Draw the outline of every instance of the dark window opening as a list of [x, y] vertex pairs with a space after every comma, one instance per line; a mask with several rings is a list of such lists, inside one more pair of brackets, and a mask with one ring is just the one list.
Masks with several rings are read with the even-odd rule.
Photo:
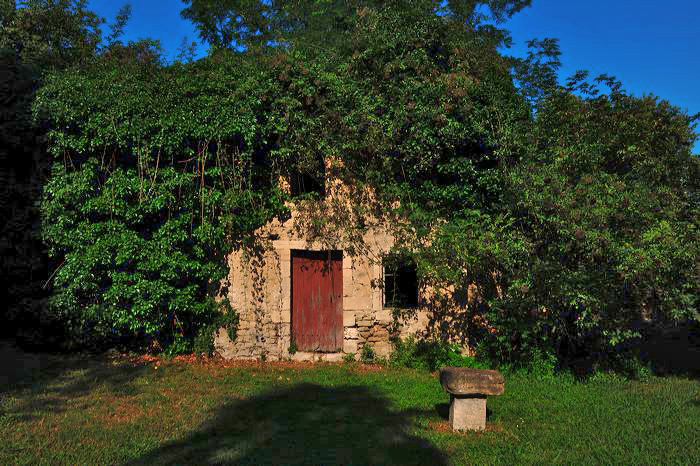
[[418, 306], [418, 286], [417, 271], [415, 262], [407, 258], [398, 256], [387, 256], [384, 260], [384, 306], [395, 308], [412, 308]]
[[325, 197], [325, 184], [322, 179], [320, 180], [308, 174], [296, 173], [290, 176], [291, 197], [297, 197], [306, 194], [310, 194], [312, 193], [317, 194], [321, 197]]

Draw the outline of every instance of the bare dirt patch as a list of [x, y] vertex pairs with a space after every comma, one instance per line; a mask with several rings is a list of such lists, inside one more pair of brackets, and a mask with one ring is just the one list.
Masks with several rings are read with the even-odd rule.
[[[232, 360], [227, 360], [218, 355], [210, 356], [190, 354], [168, 358], [151, 355], [122, 355], [121, 359], [117, 356], [113, 357], [133, 365], [153, 365], [158, 367], [171, 366], [180, 364], [191, 366], [195, 368], [214, 369], [248, 369], [271, 370], [310, 370], [326, 366], [342, 366], [346, 363], [338, 362], [290, 361]], [[386, 369], [381, 365], [371, 365], [354, 363], [350, 366], [352, 371], [359, 373], [379, 372]]]
[[428, 422], [428, 427], [432, 430], [443, 433], [448, 433], [452, 432], [452, 430], [450, 426], [448, 421], [440, 420], [442, 421], [436, 421], [432, 420]]
[[380, 372], [386, 370], [386, 367], [381, 365], [375, 364], [361, 364], [355, 363], [355, 365], [351, 366], [351, 372], [355, 374], [363, 374]]
[[428, 428], [434, 431], [444, 433], [451, 433], [455, 435], [470, 435], [488, 433], [493, 432], [500, 433], [505, 432], [503, 428], [500, 424], [494, 423], [487, 423], [485, 429], [482, 431], [453, 431], [450, 425], [448, 420], [430, 420], [428, 423]]

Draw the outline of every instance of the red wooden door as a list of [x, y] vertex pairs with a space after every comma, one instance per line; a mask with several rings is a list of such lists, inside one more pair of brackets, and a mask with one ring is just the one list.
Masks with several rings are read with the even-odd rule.
[[343, 337], [342, 292], [342, 251], [292, 251], [292, 334], [298, 350], [305, 351], [333, 352], [342, 349]]

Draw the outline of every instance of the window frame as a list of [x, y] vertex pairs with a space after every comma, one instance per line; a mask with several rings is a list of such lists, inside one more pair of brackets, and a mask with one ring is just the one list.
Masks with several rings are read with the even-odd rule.
[[[405, 257], [390, 254], [383, 257], [382, 262], [382, 307], [386, 309], [415, 309], [420, 307], [420, 284], [417, 273], [417, 266], [415, 262]], [[405, 261], [407, 266], [413, 269], [411, 273], [414, 275], [415, 293], [415, 297], [401, 300], [397, 303], [396, 297], [398, 289], [398, 284], [402, 281], [398, 279], [401, 271], [400, 261]], [[391, 277], [393, 282], [393, 294], [394, 298], [391, 303], [387, 302], [388, 292], [387, 277]], [[397, 266], [393, 271], [387, 272], [392, 269], [386, 262], [386, 258], [392, 258], [397, 261]], [[408, 296], [408, 293], [399, 293], [399, 296]]]

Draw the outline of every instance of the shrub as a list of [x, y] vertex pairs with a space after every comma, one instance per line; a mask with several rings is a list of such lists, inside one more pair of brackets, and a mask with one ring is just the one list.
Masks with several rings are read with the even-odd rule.
[[404, 340], [397, 338], [393, 341], [394, 349], [389, 359], [390, 365], [433, 371], [445, 366], [466, 367], [485, 369], [488, 366], [472, 357], [464, 356], [459, 353], [459, 345], [436, 341], [424, 340], [417, 340], [415, 337], [411, 336]]
[[373, 349], [369, 343], [365, 343], [362, 349], [360, 355], [360, 361], [366, 364], [370, 364], [376, 362], [376, 355]]
[[172, 342], [167, 346], [163, 353], [165, 356], [171, 358], [178, 355], [186, 354], [190, 354], [192, 351], [193, 345], [192, 341], [180, 335], [176, 335]]
[[659, 321], [700, 320], [700, 278], [697, 260], [700, 256], [699, 159], [689, 154], [696, 139], [694, 118], [656, 97], [634, 97], [622, 91], [619, 83], [603, 77], [598, 79], [611, 89], [605, 96], [580, 76], [569, 82], [580, 96], [561, 88], [548, 97], [538, 111], [531, 133], [539, 146], [508, 171], [503, 183], [504, 201], [495, 214], [483, 210], [470, 216], [454, 215], [434, 229], [423, 261], [425, 276], [442, 285], [477, 284], [481, 300], [467, 316], [479, 314], [485, 331], [479, 337], [484, 354], [501, 363], [533, 362], [542, 354], [555, 354], [564, 365], [587, 359], [589, 366], [605, 366], [626, 346], [638, 344], [642, 336], [639, 328], [644, 315]]
[[290, 344], [288, 350], [288, 351], [290, 355], [294, 355], [298, 350], [294, 337], [292, 336], [290, 340]]
[[218, 314], [214, 317], [210, 318], [210, 322], [205, 325], [201, 326], [193, 342], [193, 353], [200, 354], [212, 355], [214, 350], [214, 335], [222, 328], [226, 330], [229, 337], [232, 341], [236, 339], [239, 321], [238, 313], [233, 310], [228, 301], [221, 301]]

